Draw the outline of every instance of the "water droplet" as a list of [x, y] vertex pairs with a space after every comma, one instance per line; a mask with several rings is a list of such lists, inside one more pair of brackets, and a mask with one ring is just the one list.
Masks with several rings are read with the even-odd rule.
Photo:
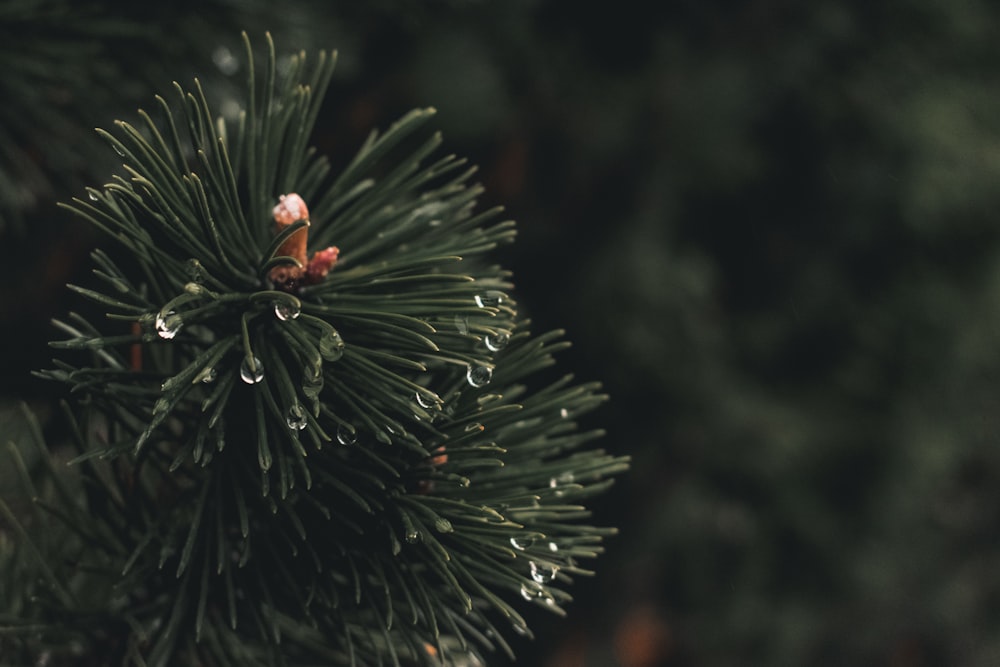
[[408, 543], [413, 544], [419, 541], [420, 536], [419, 532], [415, 529], [409, 529], [406, 533], [405, 538]]
[[520, 589], [521, 595], [524, 599], [530, 601], [543, 598], [546, 596], [545, 590], [539, 583], [529, 582], [523, 582]]
[[98, 201], [99, 199], [97, 195], [92, 191], [88, 191], [88, 196], [91, 201]]
[[125, 153], [123, 149], [116, 144], [113, 144], [113, 148], [116, 153], [120, 156], [125, 158]]
[[264, 376], [263, 365], [261, 361], [258, 357], [254, 356], [252, 366], [249, 359], [244, 358], [241, 364], [241, 379], [248, 384], [255, 384], [260, 382]]
[[323, 379], [323, 373], [322, 364], [319, 360], [315, 360], [316, 361], [306, 366], [304, 370], [304, 380], [311, 384], [318, 383], [322, 383]]
[[293, 430], [303, 430], [307, 424], [307, 416], [305, 410], [300, 404], [296, 403], [289, 408], [286, 418], [286, 422], [289, 428]]
[[559, 549], [558, 545], [554, 542], [550, 541], [548, 544], [548, 548], [550, 552], [554, 552], [552, 553], [558, 552]]
[[524, 551], [531, 547], [534, 543], [534, 538], [529, 536], [515, 536], [510, 538], [511, 545], [517, 550]]
[[502, 292], [495, 290], [490, 290], [475, 296], [475, 302], [480, 308], [493, 307], [498, 307], [504, 300], [505, 296]]
[[558, 566], [554, 565], [532, 561], [530, 564], [530, 571], [532, 579], [539, 584], [547, 583], [553, 580], [558, 570]]
[[183, 326], [182, 318], [172, 310], [165, 313], [159, 313], [155, 321], [155, 328], [160, 338], [168, 340], [173, 338]]
[[478, 365], [474, 366], [469, 365], [467, 372], [467, 382], [473, 387], [479, 388], [488, 385], [492, 378], [493, 369], [487, 366]]
[[339, 424], [337, 432], [337, 439], [340, 444], [345, 445], [350, 445], [355, 443], [357, 439], [357, 433], [355, 427], [345, 424]]
[[438, 404], [438, 397], [434, 394], [417, 390], [416, 395], [416, 401], [419, 406], [425, 409], [435, 409]]
[[505, 332], [496, 332], [498, 333], [486, 335], [483, 342], [490, 351], [495, 352], [499, 351], [505, 347], [509, 342], [510, 336]]
[[214, 382], [217, 378], [218, 374], [217, 370], [213, 367], [209, 367], [202, 370], [199, 376], [201, 382], [206, 384]]
[[565, 485], [571, 484], [576, 480], [572, 472], [567, 471], [560, 474], [556, 477], [550, 478], [549, 485], [550, 488], [555, 490], [555, 495], [558, 497], [565, 495], [566, 491], [562, 487]]
[[340, 359], [343, 355], [345, 344], [339, 333], [335, 330], [331, 329], [320, 338], [319, 345], [319, 351], [323, 358], [329, 361], [335, 361]]
[[276, 318], [282, 321], [285, 321], [298, 318], [302, 310], [295, 304], [283, 301], [275, 302], [274, 311]]
[[304, 370], [304, 375], [302, 384], [304, 396], [314, 399], [318, 397], [324, 385], [324, 380], [321, 367], [309, 365]]
[[442, 517], [435, 520], [435, 529], [443, 533], [450, 533], [454, 531], [454, 528], [450, 521]]
[[574, 483], [575, 479], [573, 473], [568, 471], [562, 473], [556, 477], [551, 477], [549, 484], [550, 488], [556, 488], [561, 485]]
[[471, 480], [467, 477], [463, 477], [460, 481], [460, 486], [463, 488], [469, 488], [471, 484]]

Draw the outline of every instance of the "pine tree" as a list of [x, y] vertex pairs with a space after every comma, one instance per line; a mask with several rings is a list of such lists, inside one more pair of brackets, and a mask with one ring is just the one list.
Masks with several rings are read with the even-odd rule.
[[155, 99], [154, 109], [100, 134], [121, 160], [121, 171], [64, 208], [106, 233], [110, 243], [93, 253], [93, 282], [71, 288], [86, 300], [80, 311], [58, 321], [60, 357], [41, 376], [67, 385], [73, 466], [61, 467], [67, 451], [34, 438], [43, 468], [33, 473], [13, 447], [8, 450], [32, 502], [25, 513], [0, 500], [0, 509], [15, 538], [0, 543], [0, 575], [9, 594], [0, 611], [0, 647], [26, 663], [158, 665], [478, 665], [485, 651], [510, 651], [509, 633], [531, 634], [520, 610], [536, 604], [560, 614], [571, 596], [565, 590], [614, 529], [588, 526], [586, 501], [606, 489], [628, 461], [588, 446], [604, 433], [579, 427], [578, 419], [605, 401], [599, 385], [553, 375], [554, 355], [567, 346], [560, 331], [536, 334], [518, 313], [510, 273], [490, 261], [491, 252], [514, 239], [514, 224], [495, 210], [478, 211], [474, 169], [454, 155], [437, 156], [442, 137], [426, 131], [433, 109], [413, 110], [381, 134], [374, 131], [339, 174], [308, 144], [336, 61], [330, 52], [279, 60], [270, 37], [260, 58], [245, 37], [249, 81], [243, 110], [232, 117], [215, 117], [199, 82]]

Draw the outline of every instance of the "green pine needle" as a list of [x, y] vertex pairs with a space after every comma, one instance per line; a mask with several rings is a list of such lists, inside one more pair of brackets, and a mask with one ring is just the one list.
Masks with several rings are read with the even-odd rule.
[[[123, 123], [102, 135], [123, 161], [123, 172], [66, 207], [110, 235], [117, 248], [94, 253], [96, 285], [72, 289], [108, 313], [100, 324], [76, 315], [56, 324], [69, 338], [53, 344], [69, 359], [40, 375], [69, 384], [77, 400], [75, 485], [44, 501], [56, 508], [39, 527], [65, 536], [100, 576], [77, 584], [97, 590], [94, 610], [77, 614], [59, 595], [57, 609], [32, 611], [38, 622], [67, 625], [92, 652], [118, 645], [123, 664], [433, 664], [486, 650], [511, 651], [504, 634], [530, 632], [517, 609], [532, 604], [563, 614], [573, 576], [591, 574], [579, 561], [596, 557], [613, 529], [589, 526], [586, 502], [627, 468], [628, 459], [585, 447], [604, 433], [579, 429], [577, 419], [605, 401], [597, 383], [575, 384], [571, 376], [540, 387], [536, 378], [566, 345], [560, 331], [534, 336], [518, 314], [508, 273], [488, 262], [490, 251], [514, 239], [514, 223], [497, 220], [498, 210], [477, 212], [473, 172], [453, 155], [430, 162], [441, 137], [418, 141], [433, 110], [414, 111], [381, 134], [373, 133], [339, 176], [306, 145], [336, 59], [323, 53], [312, 62], [300, 53], [279, 77], [270, 38], [263, 59], [250, 69], [245, 111], [235, 120], [215, 119], [197, 82], [191, 92], [177, 85], [172, 103], [157, 97], [157, 113], [141, 113], [143, 128]], [[309, 204], [309, 217], [278, 232], [271, 214], [280, 197], [294, 192]], [[308, 281], [301, 272], [313, 255], [334, 244], [340, 255], [327, 275]], [[309, 260], [282, 253], [306, 233]], [[108, 629], [92, 634], [97, 617]]]

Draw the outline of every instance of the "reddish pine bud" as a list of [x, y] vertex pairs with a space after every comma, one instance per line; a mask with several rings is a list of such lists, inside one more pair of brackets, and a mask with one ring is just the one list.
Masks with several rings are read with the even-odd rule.
[[[294, 233], [281, 244], [275, 254], [279, 256], [286, 256], [294, 258], [299, 262], [300, 266], [290, 265], [277, 266], [269, 272], [269, 278], [277, 287], [290, 290], [297, 286], [303, 276], [307, 260], [308, 225]], [[296, 193], [291, 193], [279, 196], [279, 203], [273, 208], [273, 215], [276, 225], [276, 232], [279, 233], [298, 220], [308, 220], [309, 212], [304, 200]]]
[[327, 274], [338, 260], [339, 252], [339, 248], [332, 246], [314, 253], [312, 258], [307, 265], [304, 283], [308, 284], [315, 284], [321, 281]]
[[[274, 207], [273, 214], [276, 225], [276, 231], [279, 233], [298, 220], [309, 220], [307, 207], [301, 197], [293, 192], [289, 194], [280, 196], [278, 205]], [[277, 251], [275, 255], [293, 257], [304, 267], [307, 262], [307, 251], [308, 227], [303, 227], [283, 242]]]
[[303, 199], [296, 192], [279, 196], [279, 203], [274, 207], [273, 212], [274, 219], [278, 224], [279, 230], [299, 220], [309, 220], [309, 214], [308, 209]]

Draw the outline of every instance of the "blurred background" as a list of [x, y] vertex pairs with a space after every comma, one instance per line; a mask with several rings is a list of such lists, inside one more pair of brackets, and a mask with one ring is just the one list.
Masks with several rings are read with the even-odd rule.
[[620, 527], [592, 579], [578, 581], [569, 618], [532, 617], [537, 639], [516, 645], [522, 667], [883, 665], [887, 667], [1000, 664], [1000, 135], [1000, 7], [983, 0], [886, 0], [880, 3], [776, 0], [584, 3], [567, 0], [398, 0], [265, 3], [206, 1], [139, 8], [138, 3], [0, 0], [0, 271], [2, 410], [24, 399], [44, 410], [53, 390], [28, 375], [49, 363], [50, 319], [73, 305], [62, 284], [85, 279], [93, 236], [53, 205], [107, 179], [106, 149], [91, 150], [92, 127], [130, 116], [174, 79], [241, 83], [239, 31], [273, 32], [279, 51], [336, 47], [341, 59], [315, 141], [336, 165], [348, 161], [371, 126], [383, 127], [414, 106], [435, 106], [447, 149], [480, 164], [484, 206], [499, 203], [519, 222], [519, 242], [498, 256], [514, 273], [520, 305], [539, 331], [564, 327], [575, 344], [560, 368], [603, 383], [612, 399], [589, 424], [608, 428], [605, 449], [633, 456], [633, 471], [595, 505], [597, 523]]

